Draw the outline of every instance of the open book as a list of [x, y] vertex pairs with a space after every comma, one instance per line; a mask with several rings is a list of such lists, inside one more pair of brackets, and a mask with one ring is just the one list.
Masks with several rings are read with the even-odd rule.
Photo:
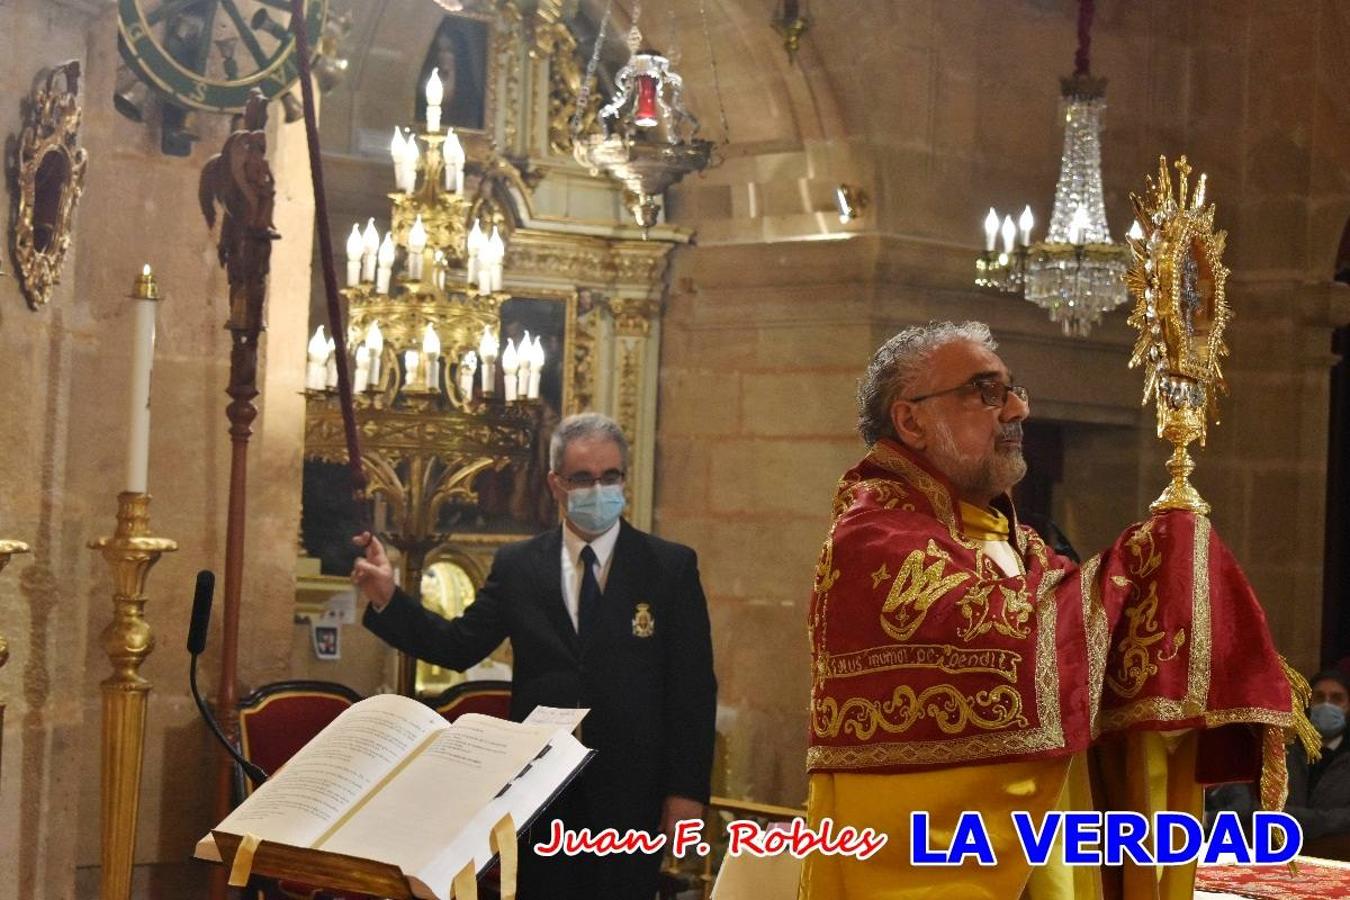
[[233, 859], [245, 835], [260, 839], [250, 868], [257, 873], [295, 879], [330, 888], [448, 900], [453, 880], [469, 866], [479, 875], [489, 866], [494, 855], [493, 831], [509, 816], [514, 830], [523, 830], [594, 754], [570, 734], [585, 710], [538, 710], [523, 724], [467, 713], [451, 724], [423, 703], [397, 695], [378, 695], [355, 704], [339, 716], [196, 845], [196, 857], [216, 862]]

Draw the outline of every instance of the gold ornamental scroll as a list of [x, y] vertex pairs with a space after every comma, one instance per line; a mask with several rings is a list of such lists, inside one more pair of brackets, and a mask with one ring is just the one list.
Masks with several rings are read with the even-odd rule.
[[1181, 508], [1205, 516], [1211, 509], [1188, 479], [1195, 466], [1186, 447], [1197, 439], [1203, 448], [1210, 418], [1217, 424], [1217, 395], [1227, 390], [1220, 363], [1228, 351], [1222, 336], [1233, 314], [1224, 294], [1228, 270], [1221, 262], [1227, 232], [1214, 231], [1215, 206], [1205, 204], [1206, 176], [1202, 173], [1192, 189], [1189, 180], [1191, 168], [1184, 155], [1174, 165], [1178, 175], [1174, 183], [1165, 157], [1160, 157], [1157, 179], [1148, 178], [1144, 196], [1130, 195], [1142, 236], [1128, 239], [1132, 258], [1125, 282], [1136, 303], [1128, 321], [1139, 332], [1129, 364], [1145, 368], [1143, 403], [1156, 402], [1158, 436], [1174, 445], [1167, 467], [1172, 481], [1150, 507], [1151, 512]]

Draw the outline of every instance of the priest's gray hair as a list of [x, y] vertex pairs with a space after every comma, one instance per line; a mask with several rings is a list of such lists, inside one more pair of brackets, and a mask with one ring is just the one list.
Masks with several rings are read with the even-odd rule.
[[573, 441], [598, 438], [610, 440], [618, 446], [621, 456], [623, 469], [627, 471], [629, 458], [629, 445], [618, 423], [609, 417], [599, 413], [589, 412], [569, 416], [560, 422], [552, 434], [549, 451], [550, 468], [555, 472], [561, 473], [566, 449]]
[[891, 416], [891, 408], [895, 401], [919, 388], [931, 356], [940, 347], [956, 341], [969, 341], [993, 351], [997, 346], [986, 324], [974, 321], [959, 323], [942, 321], [906, 328], [887, 340], [873, 355], [859, 384], [857, 395], [859, 434], [869, 447], [882, 438], [897, 439]]

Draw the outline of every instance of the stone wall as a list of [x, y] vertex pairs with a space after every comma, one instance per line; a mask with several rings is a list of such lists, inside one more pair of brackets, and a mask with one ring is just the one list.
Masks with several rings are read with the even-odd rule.
[[[126, 298], [143, 261], [153, 264], [162, 290], [152, 388], [151, 521], [153, 531], [180, 543], [149, 575], [146, 615], [158, 643], [141, 672], [151, 681], [136, 879], [141, 896], [189, 896], [200, 890], [202, 866], [186, 863], [195, 840], [211, 825], [215, 751], [188, 695], [185, 642], [195, 570], [222, 567], [229, 472], [229, 443], [225, 415], [228, 351], [226, 283], [196, 202], [197, 172], [226, 136], [226, 117], [197, 117], [202, 140], [190, 159], [170, 158], [159, 152], [158, 131], [119, 117], [110, 104], [117, 58], [115, 20], [109, 3], [14, 0], [0, 7], [0, 134], [18, 133], [21, 103], [41, 67], [73, 58], [82, 60], [85, 115], [81, 138], [91, 157], [72, 250], [50, 305], [31, 312], [21, 296], [7, 253], [0, 285], [0, 347], [9, 361], [10, 397], [0, 414], [0, 481], [7, 489], [0, 534], [34, 546], [0, 575], [0, 631], [8, 637], [12, 658], [0, 674], [0, 695], [7, 701], [0, 803], [0, 896], [38, 898], [96, 895], [99, 858], [99, 682], [112, 671], [98, 636], [111, 619], [112, 584], [107, 565], [85, 544], [113, 531], [116, 493], [123, 487], [132, 306]], [[312, 223], [302, 131], [272, 126], [271, 157], [279, 187], [277, 225], [283, 236], [273, 256], [272, 298], [260, 377], [263, 393], [250, 455], [251, 483], [240, 673], [244, 688], [290, 673], [293, 573], [299, 498], [300, 404]], [[212, 694], [218, 679], [220, 595], [201, 681]]]

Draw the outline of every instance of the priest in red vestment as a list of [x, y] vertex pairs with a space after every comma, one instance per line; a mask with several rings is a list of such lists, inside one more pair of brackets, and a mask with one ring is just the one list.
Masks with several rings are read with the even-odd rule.
[[[860, 432], [870, 451], [838, 484], [831, 529], [818, 564], [809, 621], [812, 646], [808, 812], [814, 826], [822, 819], [889, 833], [888, 847], [867, 861], [818, 854], [806, 858], [800, 895], [811, 900], [896, 900], [911, 897], [1190, 897], [1194, 869], [1127, 865], [1114, 870], [1029, 866], [1017, 842], [1009, 814], [1060, 809], [1201, 810], [1204, 783], [1260, 779], [1266, 808], [1280, 808], [1284, 793], [1284, 745], [1301, 721], [1307, 685], [1290, 672], [1273, 646], [1263, 612], [1231, 554], [1203, 515], [1171, 510], [1130, 526], [1109, 549], [1079, 565], [1050, 551], [1034, 530], [1018, 524], [1008, 492], [1025, 474], [1020, 432], [1030, 410], [1028, 392], [1014, 382], [983, 323], [934, 323], [901, 331], [877, 351], [859, 388]], [[910, 811], [928, 811], [931, 843], [946, 847], [961, 811], [981, 810], [1000, 863], [921, 869], [910, 865]]]

